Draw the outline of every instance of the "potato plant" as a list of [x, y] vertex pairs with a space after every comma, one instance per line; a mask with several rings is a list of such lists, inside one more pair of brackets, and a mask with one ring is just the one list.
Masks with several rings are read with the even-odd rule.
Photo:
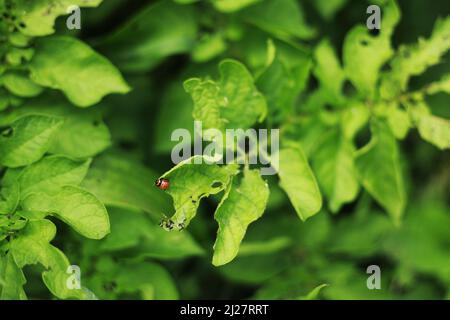
[[[114, 0], [0, 0], [0, 299], [445, 299], [450, 295], [450, 164], [450, 113], [448, 108], [450, 88], [450, 9], [446, 0], [426, 4], [422, 1], [280, 0], [170, 0], [148, 1]], [[263, 152], [264, 164], [249, 161], [255, 150], [243, 149], [241, 161], [211, 162], [204, 152], [208, 141], [200, 141], [201, 154], [197, 154], [195, 123], [223, 138], [229, 130], [277, 132], [279, 140], [268, 141], [270, 152]], [[382, 11], [379, 30], [368, 30], [366, 7], [376, 3]], [[369, 289], [367, 267], [373, 265], [381, 269], [381, 286]], [[174, 150], [193, 151], [190, 157], [176, 164], [173, 160]], [[182, 142], [172, 134], [182, 128], [191, 138]], [[264, 165], [274, 167], [274, 174], [264, 174]]]

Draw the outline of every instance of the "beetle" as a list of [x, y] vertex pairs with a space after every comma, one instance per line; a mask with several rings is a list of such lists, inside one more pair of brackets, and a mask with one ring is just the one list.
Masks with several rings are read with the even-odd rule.
[[170, 184], [168, 179], [162, 178], [160, 178], [155, 181], [155, 186], [162, 190], [167, 190], [169, 188]]

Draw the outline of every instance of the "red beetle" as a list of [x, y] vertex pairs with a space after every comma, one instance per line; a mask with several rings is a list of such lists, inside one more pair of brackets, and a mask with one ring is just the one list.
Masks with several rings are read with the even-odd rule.
[[162, 178], [160, 178], [155, 181], [155, 186], [162, 190], [167, 190], [169, 188], [170, 184], [168, 179]]

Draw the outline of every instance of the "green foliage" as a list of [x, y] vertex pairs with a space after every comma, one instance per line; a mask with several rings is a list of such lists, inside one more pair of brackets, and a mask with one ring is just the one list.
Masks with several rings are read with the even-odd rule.
[[202, 122], [205, 128], [211, 128], [224, 129], [225, 127], [232, 128], [246, 128], [251, 127], [256, 121], [260, 122], [266, 117], [266, 104], [264, 98], [256, 89], [251, 75], [241, 63], [231, 60], [226, 60], [221, 62], [219, 66], [221, 78], [219, 83], [211, 80], [203, 80], [195, 78], [187, 80], [184, 84], [185, 90], [192, 96], [194, 103], [193, 118]]
[[[36, 46], [37, 51], [32, 60], [29, 67], [31, 72], [30, 76], [33, 81], [43, 86], [62, 90], [71, 102], [78, 106], [85, 107], [92, 105], [98, 102], [106, 95], [112, 93], [127, 93], [129, 88], [116, 68], [105, 58], [99, 55], [88, 46], [80, 41], [70, 37], [48, 37], [41, 40], [37, 41]], [[63, 59], [67, 54], [67, 50], [74, 57], [70, 60]], [[68, 79], [67, 74], [73, 75]]]
[[[382, 8], [381, 31], [370, 33], [365, 24], [365, 7], [346, 0], [207, 0], [163, 0], [129, 4], [133, 1], [0, 0], [0, 225], [0, 299], [155, 299], [244, 298], [267, 299], [432, 299], [449, 297], [449, 183], [450, 114], [447, 109], [450, 90], [449, 52], [450, 16], [437, 18], [437, 12], [417, 12], [394, 0], [376, 1]], [[197, 137], [192, 134], [195, 120], [225, 135], [227, 129], [279, 129], [280, 149], [257, 154], [277, 172], [272, 176], [263, 176], [262, 165], [248, 161], [255, 151], [237, 149], [239, 158], [231, 163], [213, 163], [211, 157], [197, 154], [174, 166], [169, 157], [175, 143], [170, 136], [176, 128], [191, 132], [191, 141], [182, 141], [188, 149]], [[82, 7], [82, 32], [66, 29], [65, 22], [70, 4]], [[366, 268], [370, 263], [382, 266], [382, 290], [368, 290]], [[73, 264], [81, 268], [81, 287], [68, 287]], [[166, 179], [170, 187], [159, 189], [153, 185], [156, 179]], [[220, 151], [231, 151], [228, 144]]]

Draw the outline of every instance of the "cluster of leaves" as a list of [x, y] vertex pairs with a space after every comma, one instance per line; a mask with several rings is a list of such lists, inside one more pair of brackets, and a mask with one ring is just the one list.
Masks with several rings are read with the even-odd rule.
[[[0, 299], [44, 298], [37, 273], [53, 296], [63, 299], [119, 298], [168, 299], [184, 298], [231, 297], [241, 286], [253, 288], [248, 297], [310, 299], [320, 294], [327, 298], [420, 298], [441, 297], [450, 286], [448, 243], [448, 205], [444, 201], [450, 175], [447, 168], [429, 183], [434, 186], [408, 204], [406, 193], [416, 195], [418, 190], [407, 174], [416, 163], [406, 160], [399, 145], [414, 128], [424, 140], [441, 149], [450, 149], [450, 121], [433, 114], [426, 98], [450, 91], [450, 73], [417, 89], [410, 89], [410, 79], [438, 64], [450, 48], [450, 16], [437, 21], [429, 37], [395, 49], [391, 40], [401, 17], [396, 0], [376, 0], [383, 10], [382, 28], [378, 34], [371, 33], [362, 22], [348, 31], [343, 42], [342, 63], [330, 39], [320, 36], [320, 29], [307, 22], [305, 13], [310, 6], [328, 23], [348, 1], [244, 0], [166, 0], [140, 4], [128, 20], [90, 41], [90, 46], [63, 28], [55, 28], [70, 5], [99, 8], [83, 11], [83, 31], [124, 10], [125, 1], [78, 0], [49, 1], [0, 0], [0, 188]], [[211, 164], [199, 154], [170, 169], [171, 131], [177, 128], [193, 129], [193, 120], [202, 121], [204, 129], [280, 128], [280, 151], [266, 156], [277, 169], [277, 176], [263, 177], [257, 165]], [[383, 291], [367, 291], [363, 264], [376, 261], [377, 257], [391, 266], [383, 275]], [[67, 285], [69, 260], [82, 268], [81, 289], [70, 289]], [[170, 187], [164, 192], [151, 186], [157, 177], [169, 179]], [[211, 285], [222, 280], [221, 293], [202, 287], [202, 281]], [[163, 224], [167, 231], [157, 225], [164, 215]], [[27, 265], [34, 266], [28, 273], [23, 273]], [[352, 214], [331, 216], [329, 212]], [[155, 172], [169, 169], [163, 176]], [[300, 219], [285, 211], [295, 211]]]

